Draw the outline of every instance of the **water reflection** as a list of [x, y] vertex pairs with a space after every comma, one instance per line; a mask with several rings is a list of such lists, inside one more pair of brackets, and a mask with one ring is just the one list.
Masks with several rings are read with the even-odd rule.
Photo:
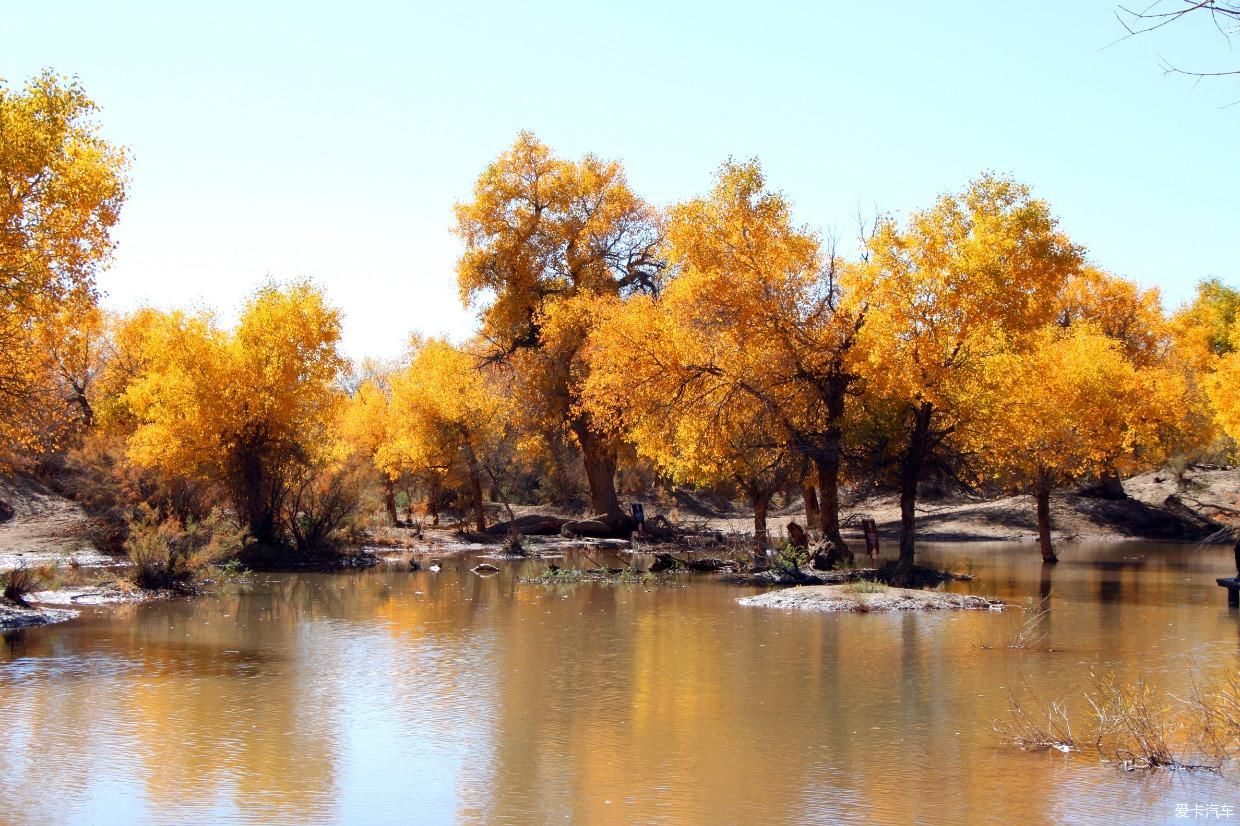
[[1193, 668], [1231, 660], [1240, 641], [1240, 623], [1212, 581], [1231, 567], [1230, 555], [1213, 548], [1127, 545], [1064, 547], [1060, 566], [1043, 567], [1031, 546], [945, 545], [929, 550], [930, 559], [970, 566], [979, 579], [951, 587], [1051, 605], [1042, 648], [1018, 652], [993, 644], [1008, 633], [1012, 618], [990, 613], [823, 616], [741, 608], [736, 587], [698, 583], [691, 587], [518, 585], [516, 577], [542, 563], [504, 564], [500, 575], [483, 580], [454, 559], [438, 574], [392, 566], [347, 575], [265, 575], [209, 598], [98, 610], [76, 623], [10, 634], [0, 649], [0, 772], [14, 822], [481, 822], [984, 822], [1173, 822], [1175, 802], [1240, 802], [1234, 775], [1131, 777], [1079, 758], [1014, 752], [996, 744], [989, 722], [1005, 712], [1009, 689], [1056, 698], [1085, 686], [1093, 670], [1145, 676], [1170, 687], [1187, 686]]

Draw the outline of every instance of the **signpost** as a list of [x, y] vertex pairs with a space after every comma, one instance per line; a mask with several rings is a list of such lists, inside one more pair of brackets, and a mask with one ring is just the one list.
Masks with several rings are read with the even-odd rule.
[[867, 518], [862, 520], [862, 525], [866, 542], [867, 554], [872, 559], [877, 559], [879, 555], [879, 541], [875, 519]]

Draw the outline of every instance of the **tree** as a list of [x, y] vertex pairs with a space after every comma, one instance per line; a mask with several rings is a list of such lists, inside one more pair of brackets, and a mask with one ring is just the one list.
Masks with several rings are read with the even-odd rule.
[[457, 231], [466, 244], [456, 270], [463, 299], [479, 311], [489, 361], [509, 363], [522, 384], [528, 412], [572, 431], [582, 452], [593, 509], [620, 529], [627, 525], [615, 492], [616, 451], [578, 403], [586, 368], [579, 351], [593, 322], [591, 303], [596, 298], [657, 291], [664, 265], [659, 255], [661, 240], [656, 213], [630, 190], [619, 163], [588, 156], [576, 162], [559, 159], [530, 133], [522, 133], [514, 144], [484, 171], [475, 185], [474, 200], [456, 206]]
[[1170, 324], [1173, 336], [1175, 356], [1188, 365], [1204, 391], [1212, 408], [1213, 424], [1234, 442], [1240, 439], [1240, 397], [1236, 392], [1236, 379], [1240, 377], [1240, 307], [1240, 291], [1215, 279], [1207, 279], [1198, 284], [1196, 298], [1172, 315]]
[[385, 510], [390, 524], [399, 524], [395, 494], [395, 484], [402, 474], [399, 467], [379, 467], [378, 458], [380, 451], [395, 438], [392, 429], [394, 424], [391, 408], [391, 371], [378, 365], [369, 365], [365, 376], [359, 380], [343, 410], [339, 427], [341, 436], [354, 450], [363, 455], [382, 477]]
[[1174, 375], [1155, 368], [1140, 369], [1125, 352], [1121, 341], [1084, 322], [1065, 328], [1052, 324], [1035, 333], [1025, 349], [999, 353], [988, 361], [991, 410], [971, 435], [989, 475], [1008, 489], [1032, 494], [1036, 503], [1039, 544], [1044, 562], [1057, 562], [1051, 539], [1050, 495], [1054, 488], [1117, 466], [1130, 470], [1139, 463], [1155, 464], [1164, 457], [1158, 418], [1178, 418], [1180, 410], [1161, 394], [1175, 390]]
[[889, 436], [898, 457], [901, 511], [900, 570], [906, 574], [914, 566], [917, 487], [935, 454], [962, 442], [979, 411], [975, 401], [983, 393], [985, 358], [1006, 349], [1053, 318], [1056, 298], [1069, 276], [1080, 268], [1083, 253], [1060, 232], [1047, 204], [1032, 197], [1028, 187], [1000, 177], [984, 174], [960, 193], [942, 196], [932, 209], [912, 215], [903, 230], [890, 220], [882, 221], [869, 245], [869, 260], [851, 271], [846, 291], [866, 297], [869, 307], [858, 350], [867, 354], [865, 386], [889, 421], [899, 422], [899, 432]]
[[592, 333], [588, 354], [592, 369], [583, 395], [596, 422], [607, 423], [676, 483], [704, 486], [730, 482], [744, 491], [754, 509], [754, 554], [758, 563], [765, 566], [768, 541], [766, 518], [772, 496], [803, 472], [803, 460], [790, 450], [787, 432], [768, 406], [754, 394], [742, 391], [707, 365], [735, 364], [755, 356], [730, 320], [715, 327], [707, 325], [699, 311], [711, 312], [695, 301], [691, 276], [675, 279], [659, 299], [643, 296], [612, 304]]
[[[845, 401], [853, 379], [854, 348], [865, 310], [844, 302], [837, 285], [838, 259], [824, 252], [816, 234], [795, 225], [785, 197], [767, 190], [758, 162], [724, 163], [710, 195], [671, 208], [668, 221], [669, 259], [676, 272], [657, 302], [631, 298], [627, 303], [628, 327], [596, 331], [592, 336], [591, 373], [605, 374], [607, 386], [597, 382], [595, 412], [637, 404], [658, 408], [648, 398], [653, 391], [664, 395], [663, 415], [680, 434], [680, 451], [716, 450], [721, 466], [745, 463], [749, 470], [767, 469], [742, 486], [759, 492], [763, 509], [774, 491], [786, 485], [790, 466], [813, 465], [822, 495], [819, 526], [829, 543], [830, 561], [852, 558], [839, 529], [839, 486]], [[638, 424], [628, 426], [640, 449], [653, 438], [644, 429], [649, 415], [638, 410], [627, 413]], [[751, 419], [753, 432], [743, 438], [721, 422], [741, 423]], [[704, 480], [721, 476], [701, 459], [695, 463]], [[743, 445], [756, 452], [751, 466], [736, 453]], [[653, 454], [667, 467], [669, 451], [662, 448]], [[678, 475], [683, 479], [693, 478], [683, 467]], [[740, 478], [734, 469], [722, 475]]]
[[1240, 291], [1225, 284], [1220, 279], [1205, 279], [1197, 284], [1197, 293], [1193, 301], [1182, 307], [1173, 314], [1170, 323], [1176, 347], [1182, 357], [1198, 370], [1211, 370], [1219, 358], [1236, 351], [1240, 345], [1233, 333], [1240, 316]]
[[58, 405], [64, 402], [41, 391], [48, 387], [47, 361], [36, 329], [62, 305], [94, 307], [94, 274], [109, 260], [114, 244], [111, 234], [126, 196], [128, 160], [124, 151], [103, 140], [92, 117], [98, 108], [77, 82], [44, 72], [17, 91], [0, 82], [0, 442], [38, 448], [41, 437], [32, 423], [43, 421], [48, 404]]
[[407, 368], [392, 377], [389, 436], [376, 453], [377, 464], [390, 475], [405, 472], [427, 472], [444, 476], [450, 473], [460, 473], [468, 485], [477, 531], [486, 530], [483, 490], [484, 475], [495, 472], [496, 460], [504, 450], [513, 417], [498, 394], [494, 392], [480, 358], [439, 339], [432, 339], [418, 345]]
[[134, 463], [194, 476], [226, 489], [239, 519], [258, 544], [278, 550], [291, 538], [289, 498], [312, 472], [329, 472], [336, 459], [332, 431], [343, 397], [335, 382], [346, 364], [337, 351], [340, 330], [339, 313], [327, 304], [320, 290], [306, 281], [283, 288], [270, 284], [259, 289], [246, 306], [235, 331], [222, 331], [209, 315], [169, 314], [143, 336], [137, 374], [123, 389], [122, 407], [135, 424], [126, 451]]
[[1208, 377], [1206, 386], [1209, 397], [1214, 407], [1217, 423], [1233, 441], [1240, 442], [1240, 391], [1240, 355], [1234, 352], [1221, 358], [1216, 371]]

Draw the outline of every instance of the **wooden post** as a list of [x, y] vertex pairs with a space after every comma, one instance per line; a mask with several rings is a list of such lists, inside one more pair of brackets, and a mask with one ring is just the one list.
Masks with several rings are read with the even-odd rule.
[[862, 524], [865, 537], [868, 556], [872, 559], [877, 559], [879, 555], [879, 540], [875, 520], [868, 518], [862, 520]]

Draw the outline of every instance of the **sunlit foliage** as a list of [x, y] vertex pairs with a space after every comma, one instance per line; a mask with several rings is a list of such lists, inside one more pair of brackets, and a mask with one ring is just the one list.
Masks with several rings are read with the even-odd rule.
[[222, 330], [208, 314], [147, 314], [139, 354], [129, 358], [141, 365], [122, 393], [120, 405], [134, 424], [127, 453], [132, 462], [194, 476], [225, 487], [242, 522], [258, 543], [275, 546], [285, 541], [282, 511], [291, 492], [308, 470], [332, 462], [332, 428], [343, 396], [334, 382], [345, 365], [337, 350], [340, 317], [315, 286], [304, 282], [284, 287], [265, 285], [248, 302], [234, 331]]
[[47, 435], [48, 419], [62, 416], [66, 400], [60, 397], [55, 365], [45, 349], [41, 326], [59, 323], [52, 318], [60, 307], [70, 306], [89, 312], [94, 304], [94, 275], [109, 260], [114, 244], [111, 233], [125, 198], [128, 162], [124, 151], [102, 139], [93, 118], [97, 108], [76, 80], [65, 79], [48, 72], [31, 79], [20, 91], [0, 81], [0, 448], [53, 449], [59, 441]]
[[456, 206], [457, 231], [466, 246], [457, 268], [462, 299], [479, 310], [488, 359], [510, 362], [521, 381], [529, 413], [539, 415], [545, 424], [570, 428], [582, 451], [594, 510], [616, 521], [623, 521], [615, 491], [616, 447], [606, 440], [577, 402], [585, 367], [578, 353], [592, 322], [592, 299], [657, 291], [664, 265], [659, 254], [661, 239], [656, 213], [631, 191], [619, 163], [588, 155], [576, 162], [558, 158], [532, 134], [524, 133], [484, 171], [476, 183], [473, 200]]
[[1082, 251], [1063, 234], [1046, 203], [1034, 198], [1027, 186], [987, 174], [972, 182], [964, 191], [941, 197], [933, 208], [913, 214], [903, 228], [889, 220], [882, 222], [869, 245], [866, 265], [856, 268], [846, 287], [869, 305], [861, 350], [867, 354], [866, 392], [887, 400], [902, 431], [893, 441], [898, 447], [902, 519], [900, 563], [906, 569], [913, 564], [916, 489], [933, 455], [961, 439], [983, 411], [974, 401], [981, 396], [986, 358], [1020, 344], [1019, 340], [1051, 320], [1056, 310], [1056, 298], [1082, 263]]

